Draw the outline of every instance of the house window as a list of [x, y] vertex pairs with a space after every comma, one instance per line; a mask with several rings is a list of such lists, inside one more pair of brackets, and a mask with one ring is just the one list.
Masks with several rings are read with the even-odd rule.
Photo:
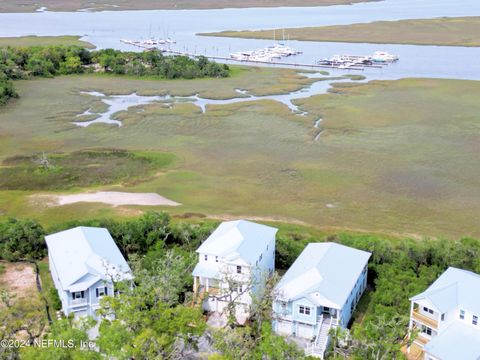
[[472, 323], [474, 325], [478, 325], [478, 316], [474, 315], [473, 314]]
[[459, 315], [460, 319], [464, 320], [465, 318], [465, 311], [464, 310], [460, 310], [460, 317]]
[[242, 267], [237, 265], [236, 267], [236, 271], [239, 275], [242, 271]]
[[215, 261], [218, 262], [219, 260], [218, 261], [218, 256], [215, 256]]
[[232, 288], [233, 292], [241, 293], [242, 291], [242, 285], [240, 284], [233, 284]]
[[441, 321], [445, 321], [445, 313], [444, 313], [442, 314], [441, 315]]
[[204, 256], [204, 260], [207, 261], [208, 261], [208, 255], [205, 254]]
[[107, 287], [99, 287], [97, 288], [96, 289], [96, 296], [97, 298], [102, 297], [107, 295]]
[[426, 307], [423, 307], [424, 312], [431, 313], [429, 314], [434, 314], [434, 311], [433, 310]]
[[72, 299], [74, 300], [79, 299], [83, 299], [84, 297], [84, 291], [80, 291], [76, 292], [72, 292]]
[[426, 326], [422, 326], [422, 333], [426, 334], [430, 336], [432, 335], [432, 329]]
[[261, 254], [259, 258], [259, 261], [262, 261], [263, 254]]
[[306, 306], [299, 306], [299, 313], [302, 314], [306, 315], [310, 315], [311, 310], [310, 307]]

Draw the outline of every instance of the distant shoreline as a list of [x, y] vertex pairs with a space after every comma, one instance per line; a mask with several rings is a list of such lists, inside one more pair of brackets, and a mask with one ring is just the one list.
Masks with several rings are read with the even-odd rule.
[[27, 13], [49, 11], [56, 12], [89, 11], [93, 12], [102, 11], [156, 10], [206, 10], [238, 8], [255, 8], [296, 7], [311, 7], [341, 5], [349, 5], [357, 3], [382, 1], [384, 0], [202, 0], [201, 2], [192, 0], [138, 0], [134, 2], [124, 3], [113, 0], [42, 0], [38, 1], [34, 0], [14, 0], [0, 4], [0, 13]]
[[355, 24], [298, 28], [274, 29], [255, 31], [227, 31], [212, 33], [202, 33], [196, 34], [203, 36], [228, 37], [251, 39], [272, 39], [274, 33], [279, 34], [285, 33], [291, 40], [323, 42], [390, 44], [437, 46], [451, 46], [474, 47], [480, 46], [480, 17], [460, 17], [390, 21], [378, 21], [370, 23], [361, 23]]
[[15, 47], [46, 46], [56, 46], [60, 45], [71, 46], [73, 45], [83, 47], [89, 49], [94, 49], [97, 47], [91, 43], [86, 41], [80, 40], [81, 36], [64, 35], [66, 36], [30, 36], [8, 37], [0, 37], [0, 47], [11, 46]]

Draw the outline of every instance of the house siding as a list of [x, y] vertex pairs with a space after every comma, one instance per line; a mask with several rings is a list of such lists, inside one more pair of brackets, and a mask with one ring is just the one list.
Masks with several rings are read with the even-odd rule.
[[[367, 285], [368, 267], [367, 268], [367, 264], [364, 269], [358, 278], [349, 296], [347, 301], [341, 309], [341, 313], [340, 326], [347, 327], [350, 320], [358, 302], [363, 294], [365, 290]], [[353, 303], [353, 308], [351, 307]]]
[[[291, 331], [290, 335], [296, 333], [299, 323], [312, 325], [315, 335], [319, 327], [318, 319], [322, 312], [322, 307], [314, 305], [313, 303], [306, 298], [302, 298], [292, 301], [288, 301], [285, 307], [283, 307], [284, 301], [276, 300], [273, 305], [274, 317], [272, 324], [273, 329], [278, 332], [279, 332], [280, 327], [284, 332], [287, 327], [283, 322], [288, 321], [292, 323]], [[341, 309], [331, 309], [336, 310], [337, 314], [340, 312], [340, 316], [338, 326], [346, 328], [352, 316], [352, 303], [354, 304], [353, 309], [354, 310], [366, 288], [368, 272], [367, 265], [358, 277], [349, 297]], [[299, 306], [309, 306], [311, 310], [310, 315], [300, 314], [299, 311]]]
[[[243, 313], [248, 312], [248, 306], [252, 301], [252, 295], [257, 294], [263, 287], [263, 281], [266, 275], [272, 274], [275, 268], [275, 234], [269, 238], [268, 243], [253, 263], [249, 264], [240, 258], [233, 261], [226, 262], [224, 258], [218, 257], [215, 254], [199, 253], [198, 263], [208, 263], [210, 268], [213, 267], [217, 269], [220, 276], [218, 276], [218, 287], [223, 288], [228, 288], [227, 282], [223, 281], [225, 274], [240, 283], [246, 284], [253, 280], [252, 290], [242, 295], [238, 300], [240, 309]], [[214, 311], [221, 312], [229, 301], [220, 300], [213, 298], [208, 298], [203, 303], [203, 309], [207, 311]], [[197, 275], [199, 284], [205, 286], [206, 284], [206, 279], [209, 279], [209, 287], [211, 284], [211, 277], [205, 274], [205, 276]], [[241, 266], [241, 274], [237, 274], [237, 266]]]

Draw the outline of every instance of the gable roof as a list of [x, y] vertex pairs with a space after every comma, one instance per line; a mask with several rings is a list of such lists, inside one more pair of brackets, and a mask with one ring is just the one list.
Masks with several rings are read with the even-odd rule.
[[49, 235], [45, 237], [50, 257], [55, 267], [60, 282], [64, 290], [75, 291], [84, 290], [99, 280], [108, 280], [112, 277], [116, 280], [132, 279], [130, 268], [117, 247], [108, 230], [104, 228], [82, 227], [77, 227], [72, 229]]
[[268, 226], [244, 220], [232, 221], [222, 222], [216, 229], [202, 244], [196, 251], [203, 254], [218, 256], [227, 260], [232, 260], [240, 258], [252, 265], [258, 258], [268, 244], [275, 235], [278, 229]]
[[305, 297], [314, 304], [338, 308], [343, 307], [370, 257], [371, 253], [330, 242], [324, 243], [309, 243], [278, 284], [276, 288], [283, 300], [291, 301]]
[[445, 313], [458, 307], [475, 313], [480, 314], [480, 303], [478, 300], [480, 296], [480, 275], [466, 270], [450, 267], [425, 291], [411, 298], [410, 301], [428, 300], [438, 312]]
[[425, 345], [424, 350], [429, 354], [443, 360], [456, 360], [460, 359], [465, 360], [478, 360], [480, 357], [480, 348], [478, 345], [480, 342], [480, 331], [469, 325], [465, 324], [460, 321], [455, 321], [439, 335], [434, 337]]

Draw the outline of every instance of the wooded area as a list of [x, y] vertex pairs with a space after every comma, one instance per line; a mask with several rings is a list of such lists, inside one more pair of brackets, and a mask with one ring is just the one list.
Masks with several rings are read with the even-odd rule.
[[189, 79], [207, 77], [229, 77], [229, 66], [212, 62], [204, 57], [193, 59], [186, 56], [163, 56], [160, 51], [134, 52], [124, 52], [117, 50], [107, 49], [92, 51], [76, 46], [39, 46], [37, 47], [8, 47], [0, 48], [0, 105], [5, 104], [8, 99], [18, 96], [10, 80], [25, 79], [36, 77], [51, 77], [59, 75], [77, 74], [98, 72], [119, 75], [128, 75], [138, 77], [152, 77], [164, 79]]

